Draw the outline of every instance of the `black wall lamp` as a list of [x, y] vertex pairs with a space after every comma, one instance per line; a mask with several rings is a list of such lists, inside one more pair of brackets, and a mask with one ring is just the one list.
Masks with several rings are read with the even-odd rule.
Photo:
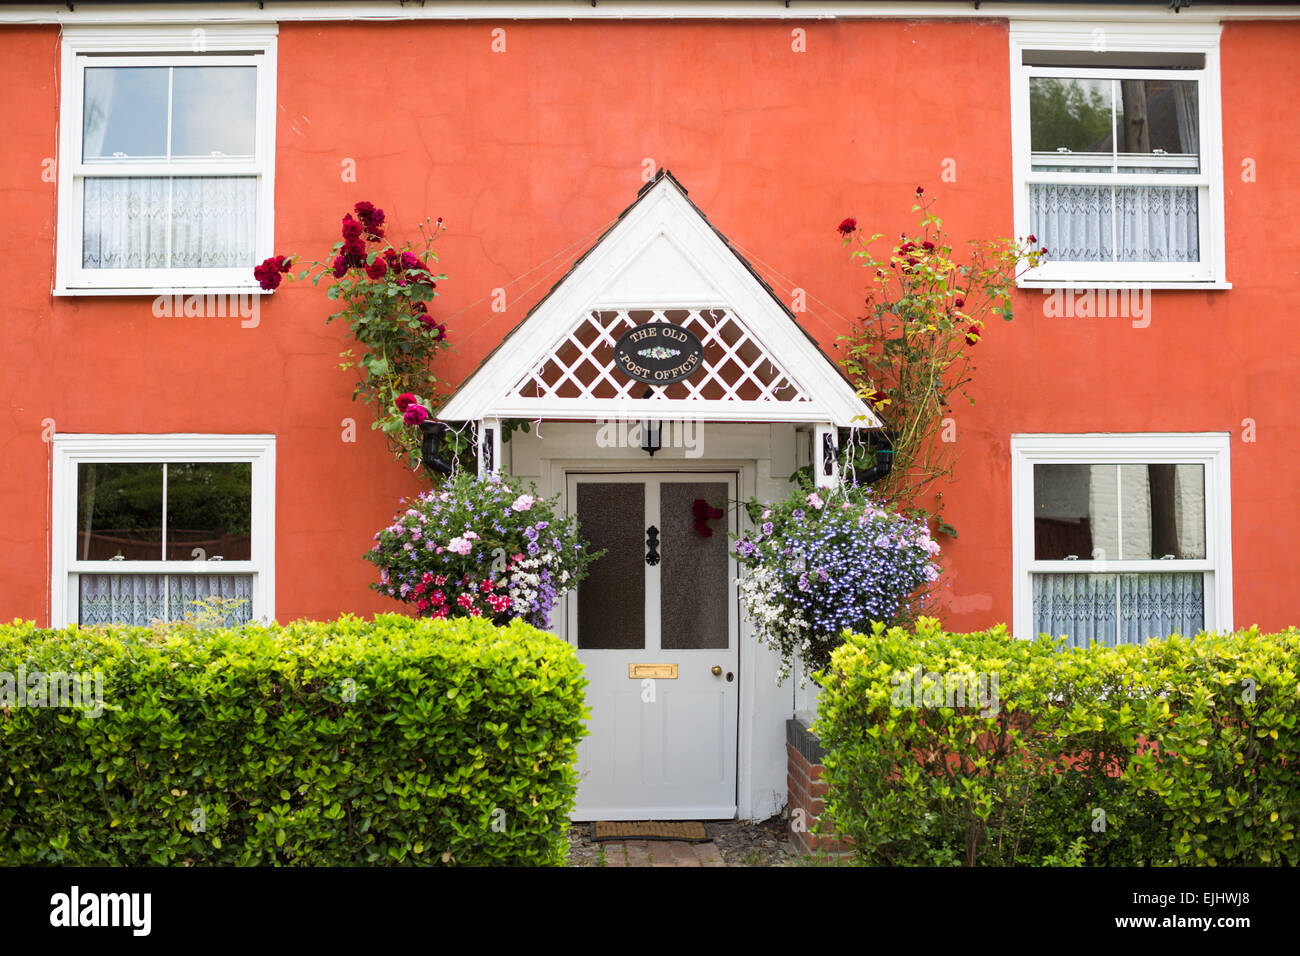
[[873, 463], [865, 469], [854, 468], [854, 483], [861, 485], [871, 485], [891, 472], [895, 453], [888, 436], [882, 431], [867, 432], [865, 443], [866, 451], [875, 453]]
[[419, 425], [422, 433], [421, 453], [422, 463], [424, 467], [438, 474], [449, 476], [453, 471], [453, 466], [439, 457], [441, 452], [439, 447], [447, 431], [446, 423], [430, 420], [426, 420]]

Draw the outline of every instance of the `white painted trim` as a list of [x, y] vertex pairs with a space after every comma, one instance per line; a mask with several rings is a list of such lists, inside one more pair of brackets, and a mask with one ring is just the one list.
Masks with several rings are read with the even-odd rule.
[[[1106, 573], [1139, 570], [1205, 570], [1212, 574], [1212, 588], [1206, 589], [1206, 630], [1229, 630], [1233, 629], [1230, 436], [1228, 432], [1162, 433], [1014, 434], [1010, 441], [1012, 465], [1013, 631], [1020, 639], [1032, 636], [1032, 606], [1031, 571], [1060, 569], [1084, 573]], [[1037, 463], [1150, 463], [1155, 462], [1201, 463], [1205, 466], [1206, 561], [1116, 561], [1038, 562], [1032, 558], [1034, 546], [1033, 465]]]
[[[720, 294], [719, 298], [767, 355], [779, 356], [789, 376], [811, 401], [773, 402], [650, 400], [635, 416], [657, 418], [693, 416], [702, 420], [761, 422], [828, 422], [847, 427], [873, 427], [880, 423], [816, 343], [812, 341], [704, 219], [670, 178], [665, 175], [647, 191], [541, 304], [461, 386], [437, 413], [440, 420], [463, 421], [489, 417], [581, 420], [625, 414], [630, 404], [626, 400], [526, 398], [511, 394], [518, 382], [570, 335], [592, 311], [606, 305], [606, 291], [659, 237], [666, 237]], [[660, 308], [660, 301], [639, 303], [644, 308]], [[664, 297], [672, 300], [674, 290], [665, 287]]]
[[[1222, 24], [1203, 20], [1127, 22], [1115, 20], [1108, 8], [1105, 20], [1060, 22], [1015, 18], [1010, 21], [1009, 44], [1014, 235], [1021, 237], [1031, 234], [1028, 182], [1143, 183], [1199, 186], [1198, 213], [1201, 259], [1199, 263], [1055, 262], [1050, 259], [1018, 280], [1018, 285], [1025, 288], [1088, 287], [1231, 288], [1226, 278], [1226, 249], [1219, 44]], [[1129, 76], [1150, 74], [1165, 76], [1182, 75], [1197, 80], [1201, 121], [1200, 174], [1195, 176], [1123, 174], [1048, 173], [1031, 171], [1029, 81], [1031, 75]], [[1105, 52], [1193, 52], [1205, 55], [1204, 68], [1151, 71], [1136, 69], [1078, 69], [1023, 65], [1024, 50], [1092, 51], [1100, 42]]]
[[[990, 20], [1018, 17], [1049, 21], [1074, 21], [1080, 17], [1079, 5], [1030, 2], [959, 3], [939, 0], [904, 2], [872, 2], [868, 0], [793, 0], [787, 5], [771, 0], [740, 0], [736, 2], [676, 0], [552, 0], [543, 3], [524, 0], [426, 0], [418, 5], [390, 0], [357, 0], [309, 5], [296, 2], [231, 2], [205, 5], [169, 3], [102, 4], [91, 1], [76, 3], [73, 11], [58, 3], [24, 3], [0, 8], [0, 24], [68, 24], [274, 22], [448, 20], [719, 20], [922, 19], [926, 18]], [[1266, 19], [1277, 20], [1300, 18], [1300, 5], [1285, 6], [1198, 4], [1174, 13], [1149, 3], [1104, 7], [1106, 19], [1117, 22], [1157, 22], [1177, 28], [1189, 23]]]
[[[250, 24], [204, 23], [202, 27], [134, 23], [116, 26], [66, 26], [61, 35], [60, 54], [55, 280], [51, 293], [57, 296], [88, 295], [150, 295], [220, 291], [224, 293], [261, 291], [249, 268], [96, 270], [81, 268], [82, 188], [88, 170], [112, 171], [112, 164], [85, 164], [81, 159], [83, 73], [88, 61], [121, 65], [139, 55], [147, 56], [149, 65], [176, 65], [200, 55], [205, 63], [245, 62], [257, 68], [255, 150], [253, 161], [172, 163], [158, 165], [159, 175], [187, 174], [257, 176], [257, 220], [254, 242], [254, 265], [273, 254], [275, 213], [274, 194], [278, 24], [272, 23]], [[152, 167], [135, 165], [123, 170], [132, 175], [147, 175]]]
[[[275, 576], [275, 435], [135, 434], [57, 434], [52, 438], [53, 476], [51, 527], [51, 627], [62, 627], [76, 620], [76, 596], [69, 587], [70, 576], [79, 572], [125, 571], [191, 573], [253, 573], [252, 618], [274, 620]], [[158, 561], [121, 563], [76, 561], [73, 549], [77, 500], [77, 464], [84, 462], [167, 462], [171, 461], [246, 461], [252, 463], [251, 561], [233, 562]]]

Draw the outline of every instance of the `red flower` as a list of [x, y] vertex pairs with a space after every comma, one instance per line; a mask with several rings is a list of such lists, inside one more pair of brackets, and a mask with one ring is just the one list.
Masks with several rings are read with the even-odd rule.
[[355, 240], [361, 237], [363, 228], [361, 223], [350, 214], [345, 214], [342, 221], [342, 237], [346, 240]]
[[349, 264], [348, 257], [344, 255], [338, 255], [334, 260], [332, 266], [332, 274], [336, 279], [341, 278], [346, 274], [349, 268]]
[[958, 298], [954, 300], [954, 306], [961, 309], [964, 305], [964, 298]]
[[420, 323], [429, 331], [435, 341], [441, 341], [445, 340], [447, 336], [445, 326], [435, 321], [427, 315], [421, 315], [419, 318]]
[[359, 238], [345, 240], [342, 249], [343, 254], [347, 256], [352, 264], [363, 265], [366, 254], [365, 243]]
[[[395, 401], [395, 406], [399, 411], [404, 412], [411, 406], [417, 404], [417, 400], [413, 393], [402, 393]], [[439, 585], [444, 581], [438, 581]]]
[[843, 236], [848, 236], [858, 227], [855, 219], [851, 217], [843, 220], [838, 227], [838, 232]]
[[1036, 244], [1037, 240], [1035, 235], [1032, 234], [1027, 237], [1027, 242], [1030, 244]]
[[916, 189], [916, 193], [918, 196], [922, 195], [924, 191], [922, 186], [917, 186]]
[[428, 419], [430, 413], [423, 405], [414, 404], [407, 407], [403, 415], [404, 422], [408, 425], [419, 425]]
[[371, 202], [363, 201], [355, 204], [354, 209], [363, 227], [368, 239], [375, 240], [383, 238], [383, 224], [385, 220], [385, 215], [382, 209], [378, 209]]
[[429, 593], [429, 599], [434, 607], [439, 607], [446, 604], [446, 598], [444, 593], [440, 589]]
[[924, 241], [922, 246], [926, 251], [931, 252], [935, 251], [935, 246], [933, 242], [929, 241]]
[[467, 609], [471, 608], [473, 604], [473, 598], [468, 594], [463, 593], [457, 597], [457, 602], [460, 607]]
[[259, 285], [265, 290], [273, 290], [281, 284], [281, 274], [289, 272], [291, 263], [287, 256], [278, 255], [265, 260], [253, 270], [255, 278], [259, 281]]
[[383, 278], [388, 270], [387, 262], [381, 257], [376, 257], [374, 261], [365, 269], [368, 277], [373, 280], [379, 280]]
[[980, 341], [980, 333], [979, 328], [975, 325], [969, 326], [965, 336], [966, 343], [973, 346]]
[[1045, 246], [1040, 249], [1040, 254], [1044, 255], [1048, 255], [1048, 250]]

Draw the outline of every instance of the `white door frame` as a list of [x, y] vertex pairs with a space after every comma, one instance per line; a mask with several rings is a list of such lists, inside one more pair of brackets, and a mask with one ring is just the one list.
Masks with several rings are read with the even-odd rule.
[[[544, 458], [541, 464], [539, 485], [546, 484], [540, 490], [544, 495], [567, 494], [567, 476], [570, 472], [595, 475], [606, 474], [663, 473], [692, 474], [734, 473], [737, 478], [737, 499], [744, 502], [756, 496], [759, 477], [758, 462], [753, 459], [733, 458], [701, 459], [667, 458], [656, 460], [641, 452], [637, 457], [615, 458]], [[756, 712], [757, 693], [755, 683], [759, 669], [745, 658], [754, 651], [753, 632], [739, 605], [739, 591], [737, 587], [734, 594], [739, 616], [738, 672], [737, 778], [737, 818], [753, 820], [755, 812], [753, 782]], [[561, 637], [570, 640], [567, 626], [570, 602], [575, 600], [571, 593], [560, 600], [564, 602], [563, 613], [552, 618], [559, 624]], [[740, 527], [744, 531], [750, 523], [743, 511], [740, 516]]]

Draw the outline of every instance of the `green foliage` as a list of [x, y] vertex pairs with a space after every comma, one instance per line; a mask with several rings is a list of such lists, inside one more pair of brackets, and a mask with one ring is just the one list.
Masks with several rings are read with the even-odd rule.
[[[1295, 831], [1300, 817], [1300, 690], [1296, 674], [1300, 631], [1174, 637], [1138, 645], [1069, 649], [1053, 638], [1017, 641], [1001, 626], [986, 632], [950, 635], [931, 619], [921, 619], [914, 631], [881, 627], [849, 638], [833, 657], [815, 726], [826, 752], [827, 813], [864, 863], [898, 865], [1275, 865], [1300, 863]], [[957, 677], [991, 692], [972, 697], [957, 692]]]
[[23, 622], [0, 626], [0, 672], [96, 672], [102, 677], [103, 715], [75, 709], [8, 705], [0, 722], [0, 865], [364, 865], [369, 864], [564, 865], [568, 816], [576, 793], [575, 750], [583, 731], [585, 680], [574, 650], [562, 640], [516, 621], [504, 629], [478, 620], [431, 621], [386, 615], [229, 630], [173, 629], [165, 634], [138, 628], [42, 630]]
[[[1034, 240], [971, 241], [969, 251], [960, 262], [947, 233], [918, 186], [913, 212], [921, 216], [916, 234], [901, 236], [882, 259], [876, 257], [880, 234], [867, 236], [849, 219], [841, 227], [845, 245], [869, 273], [865, 301], [869, 314], [857, 321], [845, 341], [842, 366], [863, 397], [883, 421], [893, 450], [892, 471], [874, 485], [877, 491], [906, 506], [918, 507], [936, 479], [950, 476], [956, 442], [941, 435], [951, 405], [958, 397], [974, 403], [965, 390], [974, 370], [969, 357], [985, 333], [985, 319], [995, 315], [1010, 321], [1017, 274], [1038, 265], [1045, 251], [1034, 246]], [[876, 453], [850, 447], [849, 467], [864, 468], [876, 463]], [[942, 504], [937, 500], [928, 504], [928, 510], [937, 516]]]

